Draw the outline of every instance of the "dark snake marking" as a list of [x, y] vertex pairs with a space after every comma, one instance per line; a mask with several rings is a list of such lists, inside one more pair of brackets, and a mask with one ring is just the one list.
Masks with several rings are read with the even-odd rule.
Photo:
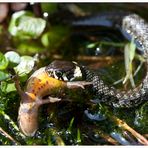
[[[95, 94], [101, 103], [102, 102], [103, 102], [114, 107], [132, 107], [137, 106], [144, 101], [148, 101], [148, 23], [143, 19], [139, 16], [135, 14], [124, 15], [120, 15], [120, 13], [115, 15], [113, 16], [115, 17], [108, 16], [108, 19], [105, 18], [105, 14], [103, 17], [104, 20], [104, 17], [107, 21], [106, 22], [106, 26], [109, 27], [115, 27], [121, 31], [124, 35], [129, 37], [131, 38], [133, 37], [135, 41], [143, 52], [143, 56], [145, 57], [146, 61], [147, 71], [146, 76], [143, 80], [141, 84], [137, 87], [128, 91], [122, 91], [118, 90], [113, 87], [106, 85], [96, 73], [90, 70], [86, 67], [84, 66], [80, 66], [85, 80], [88, 81], [92, 81], [93, 83], [93, 89]], [[97, 20], [95, 20], [100, 18], [95, 17], [90, 19], [92, 20], [87, 19], [82, 21], [77, 21], [72, 24], [76, 25], [90, 25], [97, 25]], [[100, 21], [98, 21], [98, 25], [100, 25]]]

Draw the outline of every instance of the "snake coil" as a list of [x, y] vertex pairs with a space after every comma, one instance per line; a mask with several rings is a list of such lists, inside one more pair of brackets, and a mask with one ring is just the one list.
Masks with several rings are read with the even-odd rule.
[[[120, 16], [112, 18], [112, 22], [109, 26], [115, 25], [113, 26], [118, 28], [122, 32], [129, 36], [134, 38], [135, 42], [139, 43], [141, 49], [146, 60], [147, 71], [146, 76], [143, 80], [141, 84], [137, 87], [128, 91], [122, 91], [118, 90], [113, 87], [106, 85], [96, 73], [90, 70], [86, 67], [84, 66], [80, 66], [85, 80], [87, 81], [91, 81], [93, 84], [93, 89], [97, 98], [101, 102], [105, 102], [105, 103], [114, 107], [132, 107], [137, 106], [142, 102], [145, 100], [148, 100], [148, 23], [143, 19], [139, 16], [135, 14], [129, 14], [131, 15]], [[76, 22], [75, 25], [80, 25], [84, 23], [86, 26], [87, 22], [87, 20], [83, 20], [85, 21]], [[96, 23], [96, 21], [92, 21], [93, 19], [92, 17], [91, 22], [92, 22]], [[89, 24], [90, 22], [90, 21], [88, 21]], [[118, 22], [117, 20], [118, 17]]]

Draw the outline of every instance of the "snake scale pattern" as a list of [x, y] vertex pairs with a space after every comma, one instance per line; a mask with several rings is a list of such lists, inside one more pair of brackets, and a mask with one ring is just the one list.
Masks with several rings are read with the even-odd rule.
[[[148, 100], [148, 70], [145, 77], [139, 86], [135, 88], [128, 91], [123, 91], [116, 89], [113, 87], [107, 85], [101, 80], [100, 76], [86, 67], [84, 66], [80, 66], [85, 80], [93, 82], [93, 89], [95, 93], [97, 99], [101, 102], [103, 102], [113, 107], [119, 108], [120, 107], [132, 107], [137, 106], [143, 102]], [[130, 15], [121, 16], [121, 18], [120, 19], [115, 17], [114, 18], [115, 21], [111, 23], [115, 26], [118, 27], [120, 26], [120, 30], [123, 31], [130, 36], [134, 38], [134, 40], [140, 44], [141, 48], [143, 51], [143, 56], [145, 57], [146, 61], [147, 71], [148, 69], [148, 24], [146, 21], [136, 14], [128, 14]], [[80, 25], [82, 23], [87, 24], [87, 20], [83, 22], [76, 22], [76, 25]], [[97, 22], [95, 21], [94, 21], [95, 23]]]

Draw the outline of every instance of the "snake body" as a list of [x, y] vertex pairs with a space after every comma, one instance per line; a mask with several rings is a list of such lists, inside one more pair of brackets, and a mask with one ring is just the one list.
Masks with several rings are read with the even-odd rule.
[[[85, 66], [81, 66], [81, 70], [86, 81], [91, 81], [93, 84], [93, 89], [96, 96], [99, 100], [100, 102], [104, 102], [114, 107], [133, 107], [138, 105], [145, 100], [148, 100], [148, 72], [147, 70], [146, 76], [143, 80], [141, 84], [137, 87], [128, 91], [122, 91], [118, 90], [113, 87], [106, 85], [96, 73], [90, 70], [86, 67]], [[135, 14], [131, 14], [123, 16], [124, 15], [115, 15], [119, 17], [112, 18], [112, 22], [113, 23], [108, 23], [109, 27], [114, 25], [116, 27], [123, 33], [129, 37], [130, 35], [130, 38], [134, 38], [135, 42], [139, 44], [144, 56], [146, 60], [146, 67], [148, 71], [148, 23], [143, 19], [139, 16]], [[93, 19], [96, 19], [96, 17], [92, 18], [91, 17], [91, 21], [89, 20], [85, 20], [76, 22], [75, 25], [80, 25], [84, 23], [84, 25], [93, 25], [93, 22], [95, 22], [94, 25], [97, 25], [97, 21], [93, 21]], [[91, 23], [91, 24], [88, 23], [92, 22]]]

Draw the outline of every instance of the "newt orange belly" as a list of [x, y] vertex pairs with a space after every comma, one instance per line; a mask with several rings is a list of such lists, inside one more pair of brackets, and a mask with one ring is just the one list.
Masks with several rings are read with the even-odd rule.
[[58, 98], [50, 98], [43, 100], [42, 98], [47, 95], [54, 94], [58, 93], [60, 90], [65, 88], [66, 86], [66, 82], [55, 79], [49, 76], [44, 67], [42, 68], [41, 68], [35, 72], [34, 73], [29, 79], [27, 83], [26, 89], [22, 97], [19, 110], [18, 120], [19, 126], [22, 132], [27, 136], [33, 136], [38, 128], [38, 110], [41, 105], [47, 103], [60, 101], [60, 99]]
[[59, 90], [64, 88], [66, 87], [66, 83], [63, 81], [61, 81], [49, 76], [47, 72], [45, 71], [45, 67], [44, 67], [42, 68], [41, 68], [34, 73], [29, 79], [27, 84], [26, 91], [32, 98], [33, 100], [37, 98], [41, 98], [45, 96], [45, 95], [49, 95], [50, 94], [55, 93], [55, 91], [59, 91]]

